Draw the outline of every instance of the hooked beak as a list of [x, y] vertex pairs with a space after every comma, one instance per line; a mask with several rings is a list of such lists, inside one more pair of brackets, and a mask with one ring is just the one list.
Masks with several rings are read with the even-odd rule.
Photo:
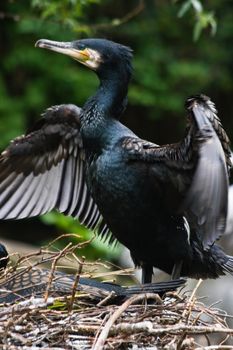
[[45, 39], [41, 39], [36, 42], [35, 47], [43, 48], [58, 52], [69, 56], [81, 62], [81, 63], [86, 61], [90, 58], [87, 49], [81, 50], [74, 49], [72, 45], [72, 42], [61, 42], [53, 41]]
[[81, 63], [87, 66], [92, 69], [97, 69], [101, 61], [100, 55], [97, 51], [87, 48], [80, 50], [74, 47], [73, 42], [61, 42], [53, 41], [45, 39], [40, 39], [35, 43], [35, 47], [44, 48], [50, 50], [67, 55], [71, 57]]

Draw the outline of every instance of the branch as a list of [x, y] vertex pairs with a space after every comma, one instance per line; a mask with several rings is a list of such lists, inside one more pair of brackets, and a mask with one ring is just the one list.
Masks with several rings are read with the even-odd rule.
[[[107, 322], [101, 332], [95, 344], [93, 345], [92, 350], [101, 350], [104, 348], [104, 344], [107, 338], [109, 333], [113, 331], [111, 328], [115, 322], [121, 315], [130, 305], [134, 303], [145, 299], [146, 298], [152, 298], [157, 300], [157, 295], [155, 294], [144, 294], [140, 295], [134, 296], [125, 301], [112, 315]], [[118, 327], [117, 325], [114, 329]], [[129, 325], [132, 326], [136, 326], [134, 325]]]

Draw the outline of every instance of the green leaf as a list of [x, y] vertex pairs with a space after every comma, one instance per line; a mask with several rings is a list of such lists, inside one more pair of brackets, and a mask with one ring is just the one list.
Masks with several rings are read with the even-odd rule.
[[192, 4], [191, 0], [188, 0], [184, 2], [180, 9], [178, 13], [178, 18], [179, 18], [183, 17], [186, 12], [190, 9]]
[[203, 30], [209, 27], [210, 27], [211, 31], [212, 36], [213, 35], [216, 33], [217, 25], [214, 15], [212, 12], [203, 12], [198, 15], [197, 21], [194, 28], [194, 41], [197, 41], [199, 38]]
[[203, 11], [203, 7], [200, 1], [198, 0], [191, 0], [191, 3], [196, 12], [200, 13], [201, 12]]
[[196, 41], [198, 40], [200, 36], [203, 29], [203, 25], [202, 25], [201, 21], [197, 21], [194, 27], [193, 34], [193, 40]]

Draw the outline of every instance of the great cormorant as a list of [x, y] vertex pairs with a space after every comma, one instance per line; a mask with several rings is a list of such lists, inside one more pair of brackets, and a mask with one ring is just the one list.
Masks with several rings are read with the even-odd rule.
[[187, 117], [188, 121], [185, 136], [180, 143], [160, 146], [141, 139], [119, 121], [120, 116], [126, 107], [128, 86], [132, 71], [131, 61], [132, 53], [131, 48], [103, 39], [86, 39], [69, 42], [58, 42], [42, 39], [37, 42], [35, 46], [59, 52], [70, 56], [94, 71], [100, 80], [100, 84], [94, 96], [90, 97], [81, 109], [74, 105], [61, 105], [48, 108], [43, 116], [27, 134], [14, 140], [2, 154], [0, 160], [0, 218], [4, 219], [29, 217], [46, 213], [55, 208], [61, 212], [79, 219], [86, 227], [97, 230], [100, 235], [115, 238], [128, 247], [135, 264], [143, 268], [143, 282], [150, 282], [154, 267], [159, 268], [175, 277], [184, 276], [196, 278], [215, 278], [228, 272], [233, 273], [233, 258], [226, 255], [215, 242], [224, 232], [227, 212], [228, 180], [228, 172], [230, 165], [229, 141], [216, 114], [216, 109], [208, 97], [201, 95], [189, 98], [186, 103]]

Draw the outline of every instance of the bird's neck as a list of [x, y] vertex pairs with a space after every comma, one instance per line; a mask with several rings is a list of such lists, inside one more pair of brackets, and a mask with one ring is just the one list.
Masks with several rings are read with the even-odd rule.
[[114, 120], [118, 119], [120, 115], [123, 111], [127, 103], [128, 79], [116, 79], [115, 80], [113, 76], [111, 79], [102, 79], [98, 88], [94, 96], [90, 97], [84, 105], [83, 110], [81, 117], [81, 131], [83, 140], [86, 145], [94, 145], [102, 143], [106, 140], [107, 128]]
[[[117, 119], [122, 111], [122, 109], [125, 105], [128, 88], [129, 79], [126, 77], [122, 79], [116, 78], [114, 76], [109, 79], [101, 79], [100, 84], [94, 96], [87, 100], [86, 104], [84, 106], [84, 118], [93, 118], [95, 119], [99, 117], [95, 112], [96, 108], [99, 113], [101, 118], [107, 119], [110, 118], [115, 118]], [[89, 114], [91, 110], [93, 110], [93, 114]]]

